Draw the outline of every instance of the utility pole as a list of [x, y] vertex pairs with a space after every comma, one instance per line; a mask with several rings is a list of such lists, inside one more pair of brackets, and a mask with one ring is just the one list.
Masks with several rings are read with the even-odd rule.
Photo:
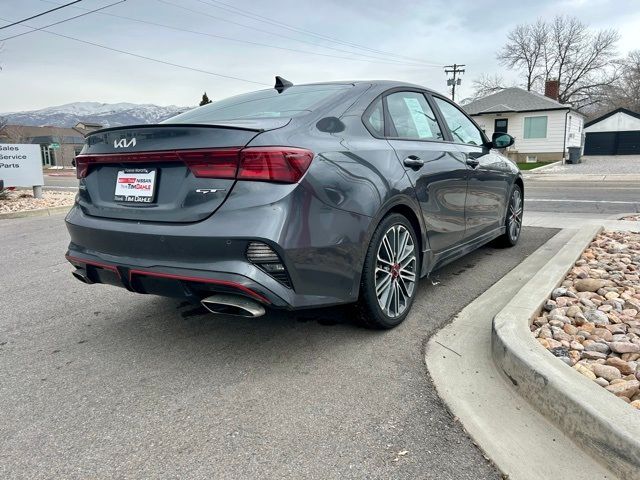
[[456, 85], [461, 85], [461, 79], [457, 77], [457, 74], [466, 72], [465, 70], [459, 67], [463, 67], [466, 65], [460, 64], [462, 65], [454, 64], [443, 67], [446, 74], [453, 74], [453, 77], [447, 79], [447, 85], [452, 87], [452, 100], [455, 101], [455, 93]]

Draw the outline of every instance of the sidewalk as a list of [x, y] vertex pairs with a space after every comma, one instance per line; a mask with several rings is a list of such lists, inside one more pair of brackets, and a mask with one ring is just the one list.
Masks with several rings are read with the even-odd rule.
[[615, 477], [583, 450], [577, 447], [567, 435], [530, 405], [517, 391], [513, 384], [495, 365], [491, 351], [491, 326], [494, 317], [507, 303], [557, 252], [575, 234], [573, 230], [564, 229], [459, 313], [451, 324], [441, 330], [430, 340], [426, 349], [425, 360], [439, 394], [475, 441], [506, 475], [505, 478], [516, 480], [536, 480], [545, 479], [572, 480], [581, 476], [594, 480], [611, 480]]
[[603, 225], [606, 229], [640, 231], [640, 222], [626, 221], [620, 221], [613, 218], [611, 214], [575, 213], [560, 214], [556, 212], [538, 212], [525, 210], [523, 218], [523, 225], [533, 227], [557, 228], [566, 229], [578, 229], [587, 225]]

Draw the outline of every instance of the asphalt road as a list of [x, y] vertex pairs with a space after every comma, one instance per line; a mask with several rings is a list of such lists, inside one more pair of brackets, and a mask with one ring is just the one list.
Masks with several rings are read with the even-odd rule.
[[439, 285], [423, 279], [412, 313], [401, 327], [389, 332], [367, 331], [350, 324], [345, 310], [323, 310], [300, 315], [279, 312], [257, 319], [212, 316], [174, 300], [133, 294], [107, 285], [85, 286], [70, 276], [71, 267], [63, 259], [67, 238], [62, 216], [0, 221], [0, 292], [0, 478], [69, 478], [364, 479], [498, 479], [501, 475], [481, 454], [443, 405], [430, 382], [423, 360], [423, 346], [428, 336], [553, 235], [554, 230], [525, 228], [518, 247], [501, 251], [487, 246], [452, 264], [436, 275]]
[[528, 179], [525, 182], [525, 207], [526, 211], [549, 212], [578, 213], [609, 214], [635, 212], [640, 212], [640, 183], [636, 181], [620, 182], [553, 181]]
[[64, 189], [77, 189], [78, 185], [78, 180], [75, 175], [75, 173], [71, 174], [70, 175], [66, 171], [64, 175], [59, 174], [51, 175], [44, 175], [44, 180], [45, 186], [50, 187], [56, 187]]

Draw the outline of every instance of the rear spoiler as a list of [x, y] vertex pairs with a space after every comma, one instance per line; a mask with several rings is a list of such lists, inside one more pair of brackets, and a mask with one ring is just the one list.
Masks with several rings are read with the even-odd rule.
[[287, 118], [279, 117], [280, 118], [248, 120], [241, 120], [219, 121], [215, 123], [164, 123], [133, 125], [129, 125], [104, 128], [90, 132], [86, 136], [88, 137], [97, 134], [108, 132], [112, 132], [120, 130], [152, 128], [174, 128], [178, 127], [195, 128], [220, 128], [258, 132], [262, 132], [283, 127], [290, 123], [291, 118]]

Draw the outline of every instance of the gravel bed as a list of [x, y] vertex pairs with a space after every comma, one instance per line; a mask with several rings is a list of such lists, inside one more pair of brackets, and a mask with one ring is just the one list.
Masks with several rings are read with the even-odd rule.
[[622, 218], [621, 219], [621, 220], [630, 221], [640, 221], [640, 214], [636, 215], [629, 215]]
[[560, 287], [555, 289], [545, 304], [541, 315], [534, 320], [531, 329], [537, 340], [554, 355], [619, 398], [640, 410], [640, 233], [605, 231], [596, 237], [577, 262]]
[[560, 164], [546, 168], [542, 170], [536, 169], [531, 170], [530, 172], [542, 175], [547, 174], [598, 174], [602, 175], [613, 174], [640, 174], [640, 155], [630, 155], [626, 156], [590, 156], [582, 158], [582, 163], [576, 164]]
[[34, 198], [32, 194], [26, 191], [21, 190], [7, 191], [0, 194], [0, 213], [9, 213], [48, 208], [73, 205], [76, 192], [52, 191], [47, 191], [43, 192], [43, 198], [39, 199]]

